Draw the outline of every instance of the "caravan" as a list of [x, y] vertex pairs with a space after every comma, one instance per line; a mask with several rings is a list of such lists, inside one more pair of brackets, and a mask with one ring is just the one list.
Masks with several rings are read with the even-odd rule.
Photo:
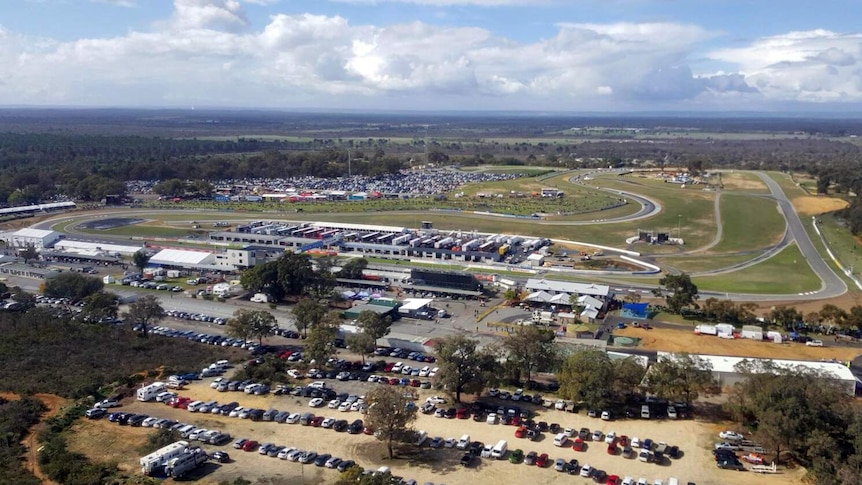
[[139, 388], [136, 393], [137, 400], [146, 402], [155, 399], [157, 395], [167, 390], [165, 383], [161, 382], [155, 382], [155, 383]]
[[140, 462], [142, 473], [146, 475], [151, 475], [157, 471], [171, 460], [180, 456], [188, 449], [189, 443], [186, 441], [178, 441], [141, 458]]

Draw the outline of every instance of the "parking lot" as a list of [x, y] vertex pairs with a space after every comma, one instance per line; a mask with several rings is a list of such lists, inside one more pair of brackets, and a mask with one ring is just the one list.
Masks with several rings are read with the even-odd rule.
[[[521, 480], [540, 480], [545, 483], [594, 483], [587, 479], [556, 471], [553, 465], [555, 458], [572, 459], [619, 476], [644, 477], [651, 483], [659, 477], [666, 483], [670, 476], [700, 484], [742, 484], [793, 483], [796, 477], [785, 475], [772, 477], [717, 469], [709, 449], [716, 440], [717, 427], [691, 420], [673, 421], [623, 420], [611, 421], [546, 408], [539, 405], [518, 403], [521, 408], [535, 413], [534, 420], [576, 429], [586, 428], [646, 439], [666, 442], [680, 447], [680, 458], [666, 460], [660, 465], [608, 453], [604, 441], [587, 440], [583, 451], [574, 451], [571, 446], [559, 447], [554, 445], [554, 437], [550, 432], [542, 433], [536, 441], [515, 437], [516, 426], [501, 424], [487, 424], [484, 415], [481, 420], [436, 417], [432, 414], [418, 413], [415, 429], [427, 431], [428, 439], [421, 449], [406, 446], [403, 459], [385, 460], [385, 447], [369, 435], [340, 433], [331, 429], [200, 414], [155, 403], [126, 402], [120, 410], [173, 419], [231, 433], [233, 439], [246, 438], [325, 453], [354, 460], [368, 469], [388, 465], [395, 475], [424, 482], [457, 484], [480, 480], [484, 483], [514, 483]], [[230, 453], [235, 462], [217, 466], [207, 480], [217, 481], [239, 476], [250, 478], [257, 476], [280, 477], [291, 483], [311, 483], [332, 483], [337, 475], [336, 471], [232, 449], [232, 442], [220, 447], [207, 446], [210, 450], [223, 449]], [[311, 412], [321, 416], [352, 421], [363, 417], [361, 412], [309, 407], [310, 398], [288, 395], [251, 395], [240, 392], [219, 392], [209, 386], [213, 379], [193, 382], [179, 394], [196, 400], [237, 401], [242, 406], [302, 413]], [[457, 439], [469, 433], [471, 440], [493, 445], [500, 439], [507, 440], [510, 454], [515, 449], [549, 454], [550, 466], [544, 468], [477, 457], [468, 469], [458, 464], [463, 451], [447, 448], [431, 449], [428, 445], [434, 437]], [[329, 380], [325, 383], [339, 393], [363, 395], [379, 383]], [[128, 429], [102, 420], [89, 422], [84, 425], [109, 433], [123, 433]], [[419, 404], [438, 391], [404, 387], [417, 394]], [[482, 401], [509, 407], [515, 403], [486, 397]], [[452, 403], [442, 403], [440, 407], [447, 408]]]

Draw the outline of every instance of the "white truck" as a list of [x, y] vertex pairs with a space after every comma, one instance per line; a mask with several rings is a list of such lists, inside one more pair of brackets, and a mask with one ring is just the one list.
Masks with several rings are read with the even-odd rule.
[[494, 447], [491, 452], [491, 457], [495, 459], [500, 460], [504, 458], [506, 454], [507, 448], [507, 440], [500, 440]]

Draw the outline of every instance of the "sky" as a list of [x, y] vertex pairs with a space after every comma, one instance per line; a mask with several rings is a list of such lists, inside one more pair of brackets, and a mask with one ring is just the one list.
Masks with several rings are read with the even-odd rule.
[[0, 4], [0, 106], [205, 107], [334, 110], [608, 112], [670, 111], [687, 113], [753, 111], [783, 113], [862, 113], [862, 0], [477, 0], [3, 0]]

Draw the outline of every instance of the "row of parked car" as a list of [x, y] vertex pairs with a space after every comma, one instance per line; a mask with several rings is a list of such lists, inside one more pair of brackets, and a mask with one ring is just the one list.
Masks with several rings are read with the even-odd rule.
[[399, 348], [385, 347], [379, 347], [374, 350], [374, 355], [379, 356], [389, 356], [387, 357], [406, 359], [421, 362], [431, 363], [436, 362], [436, 358], [431, 355], [427, 355], [420, 352], [407, 350]]
[[[136, 427], [144, 427], [175, 430], [182, 439], [194, 440], [214, 445], [222, 445], [230, 442], [232, 438], [230, 434], [216, 429], [208, 429], [175, 420], [142, 414], [127, 412], [114, 412], [107, 415], [108, 421], [121, 425], [126, 425]], [[89, 419], [98, 419], [106, 415], [104, 408], [95, 408], [88, 411], [103, 411], [100, 413], [86, 414]]]
[[155, 326], [148, 329], [149, 334], [160, 335], [175, 338], [183, 338], [190, 340], [217, 346], [242, 348], [247, 350], [253, 355], [262, 353], [265, 349], [256, 342], [233, 338], [226, 337], [222, 335], [211, 334], [203, 332], [197, 332], [193, 330], [179, 330], [164, 326]]
[[215, 323], [219, 325], [224, 325], [227, 323], [227, 319], [223, 317], [216, 317], [201, 313], [193, 313], [177, 310], [168, 310], [165, 312], [166, 316], [184, 320], [206, 322], [211, 323]]

